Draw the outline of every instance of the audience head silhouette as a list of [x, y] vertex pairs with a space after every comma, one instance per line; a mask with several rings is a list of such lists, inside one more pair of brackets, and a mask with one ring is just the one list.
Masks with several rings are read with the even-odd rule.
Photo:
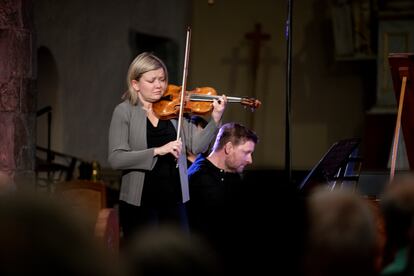
[[122, 275], [121, 271], [114, 260], [109, 261], [109, 256], [95, 244], [91, 236], [82, 231], [76, 219], [68, 214], [61, 205], [53, 201], [48, 197], [38, 195], [34, 196], [18, 193], [0, 196], [0, 275], [68, 275], [89, 276]]
[[176, 276], [188, 276], [192, 275], [203, 276], [216, 275], [220, 271], [215, 254], [209, 246], [198, 236], [182, 232], [182, 230], [170, 225], [163, 225], [159, 227], [150, 226], [145, 229], [138, 232], [131, 243], [127, 247], [125, 251], [127, 263], [133, 275], [148, 276], [157, 276], [161, 275]]
[[412, 174], [402, 176], [398, 176], [387, 186], [381, 199], [381, 209], [384, 221], [385, 229], [386, 241], [384, 249], [383, 262], [384, 271], [388, 273], [391, 271], [395, 271], [396, 268], [394, 264], [399, 263], [399, 259], [403, 259], [408, 256], [414, 228], [413, 226], [414, 210], [414, 178]]
[[349, 275], [376, 275], [376, 269], [375, 265], [377, 248], [377, 239], [373, 212], [365, 201], [356, 194], [343, 190], [339, 191], [337, 190], [331, 191], [324, 189], [315, 189], [314, 193], [310, 195], [308, 204], [309, 216], [309, 228], [307, 248], [304, 271], [306, 275], [319, 276], [338, 275], [336, 276]]

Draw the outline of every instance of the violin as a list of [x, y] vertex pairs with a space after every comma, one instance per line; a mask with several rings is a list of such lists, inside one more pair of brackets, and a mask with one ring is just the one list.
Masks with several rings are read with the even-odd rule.
[[[183, 109], [183, 113], [186, 114], [201, 115], [201, 116], [209, 114], [213, 109], [212, 103], [214, 99], [219, 100], [219, 97], [215, 89], [211, 87], [203, 87], [197, 88], [191, 91], [186, 91], [185, 96]], [[180, 107], [180, 93], [182, 87], [170, 84], [168, 86], [166, 91], [159, 101], [153, 103], [152, 108], [158, 119], [165, 120], [179, 117]], [[258, 100], [253, 98], [243, 97], [237, 97], [227, 96], [228, 103], [239, 103], [245, 107], [249, 108], [253, 111], [258, 108], [262, 103]]]

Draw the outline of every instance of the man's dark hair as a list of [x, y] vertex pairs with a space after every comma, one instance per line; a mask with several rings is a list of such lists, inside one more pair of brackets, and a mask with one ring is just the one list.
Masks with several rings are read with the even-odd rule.
[[251, 141], [257, 144], [258, 142], [258, 137], [255, 132], [242, 125], [238, 123], [233, 122], [231, 123], [227, 123], [222, 126], [219, 131], [217, 135], [215, 143], [212, 151], [217, 151], [223, 148], [226, 143], [230, 142], [234, 145], [238, 145], [246, 142], [247, 141]]

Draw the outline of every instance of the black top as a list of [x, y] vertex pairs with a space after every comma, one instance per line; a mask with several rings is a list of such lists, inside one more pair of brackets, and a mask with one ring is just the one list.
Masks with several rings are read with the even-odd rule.
[[[143, 189], [142, 205], [151, 206], [161, 206], [175, 204], [181, 202], [182, 198], [180, 185], [179, 172], [176, 166], [176, 161], [174, 156], [170, 154], [159, 156], [154, 168], [150, 171], [146, 172]], [[170, 120], [159, 120], [157, 127], [154, 127], [151, 122], [147, 118], [147, 142], [148, 148], [161, 146], [176, 139], [176, 131]]]
[[189, 178], [189, 183], [190, 199], [187, 204], [187, 208], [190, 225], [193, 231], [199, 232], [207, 237], [214, 245], [219, 246], [226, 240], [228, 244], [229, 233], [234, 229], [239, 221], [241, 212], [241, 208], [244, 204], [242, 198], [242, 178], [240, 174], [227, 172], [216, 167], [205, 157], [200, 154], [188, 170]]
[[218, 168], [214, 165], [205, 157], [203, 155], [199, 154], [194, 162], [190, 167], [188, 171], [190, 186], [190, 199], [194, 204], [215, 209], [227, 207], [235, 203], [234, 201], [239, 199], [241, 188], [242, 179], [239, 173], [226, 172]]

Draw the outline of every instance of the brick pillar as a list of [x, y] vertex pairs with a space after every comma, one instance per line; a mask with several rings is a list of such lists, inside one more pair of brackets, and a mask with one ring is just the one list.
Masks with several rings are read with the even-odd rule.
[[0, 172], [5, 173], [10, 177], [15, 187], [34, 187], [35, 181], [35, 140], [36, 102], [34, 86], [35, 78], [34, 62], [35, 58], [34, 39], [34, 25], [32, 0], [0, 0], [0, 7]]

